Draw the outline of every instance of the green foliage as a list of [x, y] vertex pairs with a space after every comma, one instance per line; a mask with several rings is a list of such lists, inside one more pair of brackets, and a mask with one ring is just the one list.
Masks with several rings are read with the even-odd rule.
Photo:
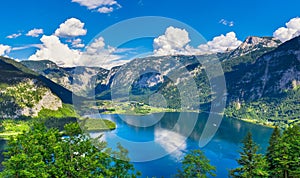
[[258, 146], [257, 146], [252, 139], [252, 134], [249, 132], [245, 138], [244, 137], [242, 150], [240, 153], [240, 157], [237, 161], [240, 166], [241, 167], [235, 168], [237, 169], [230, 170], [230, 176], [235, 177], [242, 177], [246, 178], [259, 177], [266, 177], [269, 175], [267, 169], [267, 163], [263, 155], [257, 153], [258, 149]]
[[9, 139], [10, 136], [14, 136], [16, 135], [27, 131], [30, 130], [30, 122], [21, 120], [20, 120], [4, 119], [6, 120], [1, 120], [0, 125], [0, 138], [7, 139]]
[[[128, 162], [127, 151], [119, 145], [119, 151], [115, 152], [107, 148], [105, 143], [98, 143], [97, 148], [92, 144], [92, 140], [90, 139], [81, 132], [77, 123], [69, 124], [65, 126], [67, 137], [62, 136], [57, 129], [48, 129], [42, 124], [35, 123], [30, 131], [19, 135], [14, 139], [9, 139], [7, 151], [5, 154], [6, 158], [3, 164], [5, 168], [1, 175], [2, 178], [17, 177], [66, 177], [70, 178], [74, 177], [136, 177], [135, 171], [133, 165]], [[120, 156], [125, 160], [119, 160]]]
[[2, 131], [9, 132], [19, 132], [21, 133], [29, 130], [30, 128], [29, 123], [25, 121], [14, 120], [6, 119], [7, 120], [2, 120], [1, 122], [1, 126], [3, 127]]
[[299, 103], [300, 97], [300, 89], [296, 89], [294, 90], [290, 90], [275, 97], [266, 97], [249, 103], [244, 102], [241, 104], [241, 108], [237, 109], [233, 103], [226, 108], [225, 116], [232, 117], [242, 119], [250, 119], [257, 122], [262, 124], [283, 127], [283, 128], [292, 125], [296, 124], [300, 124], [300, 107]]
[[63, 104], [63, 107], [58, 109], [59, 110], [55, 111], [47, 109], [43, 109], [38, 113], [38, 117], [36, 118], [44, 118], [42, 119], [51, 118], [61, 118], [74, 117], [78, 117], [78, 115], [74, 109], [75, 108], [71, 105], [67, 104]]
[[300, 168], [299, 170], [300, 162], [300, 127], [295, 125], [286, 129], [283, 133], [281, 137], [278, 130], [274, 130], [274, 131], [270, 140], [270, 143], [267, 154], [267, 158], [269, 165], [269, 170], [273, 178], [274, 177], [300, 177]]
[[277, 127], [275, 127], [273, 132], [270, 138], [269, 143], [269, 147], [267, 148], [266, 159], [268, 163], [268, 169], [270, 173], [270, 176], [274, 177], [278, 176], [275, 170], [276, 166], [277, 166], [275, 161], [274, 160], [276, 157], [276, 149], [275, 149], [277, 145], [279, 145], [281, 141], [280, 140], [281, 136], [280, 129]]
[[101, 131], [114, 130], [116, 128], [116, 124], [113, 122], [109, 120], [103, 119], [99, 119], [101, 118], [97, 119], [87, 118], [82, 121], [81, 122], [82, 127], [86, 128], [87, 131]]
[[53, 128], [60, 130], [58, 131], [63, 131], [66, 124], [72, 123], [76, 123], [77, 122], [77, 118], [73, 117], [67, 117], [63, 118], [51, 118], [41, 119], [43, 118], [36, 120], [38, 119], [33, 119], [38, 121], [40, 122], [45, 124], [45, 125], [48, 129]]
[[27, 79], [15, 84], [7, 85], [2, 85], [7, 87], [3, 88], [0, 88], [0, 118], [4, 118], [13, 117], [17, 115], [18, 111], [19, 111], [25, 108], [33, 108], [42, 98], [47, 91], [47, 89], [39, 84], [40, 83], [34, 83], [34, 81], [32, 80]]
[[193, 150], [185, 156], [183, 161], [182, 162], [182, 170], [178, 170], [178, 175], [177, 173], [176, 177], [183, 178], [187, 177], [200, 178], [205, 178], [209, 176], [216, 176], [215, 173], [216, 169], [214, 166], [210, 165], [210, 161], [205, 157], [204, 153], [200, 150]]
[[13, 98], [15, 103], [22, 108], [27, 108], [25, 107], [31, 108], [41, 100], [44, 94], [47, 90], [46, 88], [40, 87], [35, 87], [35, 85], [29, 81], [30, 82], [23, 82], [6, 88], [5, 94], [10, 97]]

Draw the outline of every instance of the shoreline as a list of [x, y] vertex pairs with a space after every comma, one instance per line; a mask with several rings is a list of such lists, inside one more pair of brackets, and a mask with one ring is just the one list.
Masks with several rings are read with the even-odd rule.
[[[197, 113], [199, 114], [204, 113], [209, 114], [209, 112], [192, 110], [184, 110], [166, 109], [158, 109], [151, 112], [144, 113], [128, 112], [124, 111], [126, 110], [122, 110], [122, 112], [112, 111], [106, 111], [99, 114], [109, 115], [118, 114], [123, 115], [142, 116], [154, 114], [163, 113], [171, 113], [180, 112]], [[258, 125], [269, 128], [275, 128], [275, 127], [272, 123], [262, 122], [255, 120], [247, 118], [240, 118], [224, 115], [226, 114], [223, 114], [223, 118], [230, 118], [241, 121], [253, 124]], [[13, 132], [10, 131], [6, 132], [1, 132], [0, 135], [0, 139], [5, 140], [10, 140], [8, 139], [12, 136], [15, 136], [22, 133], [23, 132]], [[102, 129], [104, 128], [97, 130], [98, 129], [93, 130], [95, 129], [88, 130], [91, 131], [111, 131], [116, 129], [116, 123], [114, 123], [114, 129], [113, 127]]]
[[224, 116], [230, 118], [237, 120], [243, 121], [249, 123], [262, 126], [269, 128], [274, 128], [277, 127], [272, 124], [270, 124], [263, 122], [259, 122], [259, 121], [247, 118], [242, 118], [232, 117]]
[[[168, 110], [164, 111], [158, 111], [150, 112], [146, 114], [143, 114], [131, 112], [117, 112], [113, 111], [113, 112], [108, 111], [100, 113], [100, 114], [111, 115], [115, 114], [126, 115], [139, 116], [152, 115], [150, 114], [164, 113], [169, 112], [167, 113], [178, 112], [184, 112], [195, 113], [202, 114], [200, 113], [205, 113], [209, 114], [209, 112], [204, 111], [186, 110], [177, 110], [173, 109], [172, 111]], [[258, 125], [269, 128], [274, 128], [277, 127], [272, 124], [273, 123], [261, 122], [253, 119], [245, 118], [232, 117], [225, 115], [227, 114], [223, 114], [223, 118], [231, 118], [237, 120], [242, 121], [253, 124]]]

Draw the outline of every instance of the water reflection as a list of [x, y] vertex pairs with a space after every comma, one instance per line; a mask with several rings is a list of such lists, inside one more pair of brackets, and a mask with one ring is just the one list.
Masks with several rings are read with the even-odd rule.
[[160, 128], [156, 128], [154, 132], [155, 139], [154, 140], [157, 144], [161, 146], [166, 152], [166, 155], [169, 155], [168, 154], [174, 158], [176, 160], [180, 160], [181, 157], [182, 159], [183, 153], [187, 147], [186, 138], [180, 134], [176, 132], [165, 129]]
[[[198, 143], [208, 118], [208, 114], [188, 113], [165, 113], [162, 118], [161, 114], [153, 114], [148, 116], [106, 115], [102, 115], [99, 117], [113, 120], [117, 125], [117, 129], [111, 132], [105, 132], [102, 139], [108, 142], [109, 147], [115, 148], [119, 141], [125, 148], [129, 150], [129, 156], [139, 170], [143, 173], [143, 177], [150, 176], [163, 177], [170, 177], [175, 174], [180, 165], [180, 161], [186, 152], [193, 149], [200, 149]], [[249, 131], [253, 132], [253, 140], [261, 146], [261, 152], [265, 152], [272, 129], [233, 119], [228, 118], [224, 118], [216, 134], [210, 142], [202, 149], [206, 155], [217, 168], [217, 177], [227, 177], [229, 169], [237, 166], [235, 159], [239, 156], [238, 152], [241, 145], [241, 141]], [[150, 122], [141, 121], [137, 124], [157, 122], [153, 125], [151, 124], [147, 127], [141, 127], [131, 123], [136, 121], [140, 118], [145, 119], [150, 117]], [[196, 122], [192, 118], [197, 118]], [[157, 158], [155, 160], [149, 158]], [[93, 133], [97, 137], [97, 134]]]

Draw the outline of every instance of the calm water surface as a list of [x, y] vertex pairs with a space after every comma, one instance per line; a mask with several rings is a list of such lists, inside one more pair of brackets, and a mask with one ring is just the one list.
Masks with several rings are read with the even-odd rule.
[[[241, 145], [241, 141], [250, 130], [253, 134], [254, 141], [259, 144], [261, 148], [260, 152], [265, 152], [272, 129], [234, 119], [224, 118], [217, 132], [211, 141], [203, 148], [199, 148], [198, 143], [207, 119], [207, 114], [187, 113], [181, 113], [186, 120], [186, 124], [176, 125], [180, 113], [167, 113], [163, 114], [159, 113], [145, 116], [113, 115], [101, 115], [101, 118], [107, 118], [117, 123], [117, 129], [111, 132], [106, 132], [102, 139], [108, 142], [109, 147], [116, 148], [116, 142], [125, 141], [122, 145], [129, 150], [129, 156], [138, 171], [142, 172], [143, 177], [151, 176], [162, 177], [172, 177], [180, 166], [180, 162], [185, 154], [190, 150], [196, 149], [200, 149], [204, 151], [206, 156], [210, 159], [212, 165], [216, 166], [217, 170], [217, 177], [223, 178], [228, 176], [228, 170], [237, 166], [235, 159], [239, 157], [238, 152]], [[189, 118], [198, 118], [196, 124], [187, 140], [183, 135], [189, 131], [191, 127]], [[5, 141], [0, 140], [0, 154], [4, 149]], [[91, 133], [92, 136], [96, 136], [100, 133]], [[2, 162], [4, 156], [0, 155], [0, 161]]]
[[[115, 148], [117, 142], [121, 142], [124, 147], [129, 150], [129, 157], [133, 162], [137, 170], [142, 172], [143, 177], [151, 176], [162, 177], [172, 177], [180, 166], [180, 162], [184, 156], [189, 150], [200, 149], [204, 151], [206, 156], [210, 159], [212, 165], [216, 166], [217, 170], [217, 177], [227, 177], [229, 169], [234, 168], [238, 166], [235, 160], [239, 157], [238, 151], [241, 145], [241, 141], [250, 130], [252, 132], [254, 141], [260, 145], [260, 152], [264, 153], [268, 145], [268, 141], [273, 129], [233, 119], [224, 118], [217, 132], [211, 141], [204, 148], [199, 148], [198, 143], [208, 116], [207, 114], [187, 113], [181, 113], [186, 120], [186, 124], [176, 124], [180, 113], [166, 113], [164, 114], [158, 113], [145, 116], [115, 115], [101, 115], [101, 118], [112, 120], [117, 123], [117, 129], [111, 132], [105, 133], [102, 139], [108, 142], [109, 147]], [[190, 135], [186, 140], [184, 136], [190, 128], [189, 118], [194, 118], [198, 118], [195, 126]], [[99, 133], [91, 133], [92, 136], [97, 136]]]

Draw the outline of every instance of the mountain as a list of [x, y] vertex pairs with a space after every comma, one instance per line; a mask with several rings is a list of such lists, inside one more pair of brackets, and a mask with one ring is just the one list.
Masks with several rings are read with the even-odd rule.
[[[243, 56], [248, 54], [254, 51], [260, 51], [265, 49], [270, 49], [278, 47], [281, 43], [281, 41], [276, 39], [272, 37], [260, 37], [250, 36], [246, 38], [246, 39], [240, 46], [231, 52], [230, 57], [231, 58]], [[268, 51], [269, 50], [265, 50], [264, 53]]]
[[94, 89], [98, 83], [102, 83], [106, 78], [109, 72], [108, 70], [99, 67], [83, 67], [63, 68], [58, 66], [54, 63], [48, 60], [42, 61], [21, 61], [22, 64], [31, 69], [39, 74], [44, 76], [54, 82], [60, 85], [73, 92], [77, 95], [86, 97], [88, 96], [92, 96]]
[[[230, 117], [234, 117], [253, 120], [260, 123], [281, 125], [300, 122], [299, 92], [300, 74], [300, 66], [299, 62], [300, 54], [300, 36], [282, 44], [280, 41], [270, 37], [252, 37], [247, 38], [239, 47], [231, 51], [216, 54], [193, 56], [178, 55], [172, 56], [162, 56], [158, 57], [152, 56], [144, 58], [135, 59], [128, 63], [108, 70], [97, 68], [80, 67], [76, 68], [61, 68], [50, 62], [37, 62], [27, 61], [22, 63], [35, 70], [53, 81], [70, 89], [77, 88], [79, 93], [83, 93], [87, 96], [91, 96], [95, 94], [97, 99], [117, 99], [120, 101], [132, 100], [156, 106], [173, 108], [198, 109], [200, 103], [200, 110], [209, 110], [211, 102], [219, 97], [211, 91], [211, 87], [218, 88], [218, 86], [210, 81], [216, 80], [220, 77], [221, 71], [216, 71], [216, 73], [220, 73], [209, 80], [207, 72], [207, 64], [217, 60], [221, 62], [226, 81], [227, 93], [227, 100], [225, 114]], [[188, 107], [183, 103], [189, 103]], [[198, 91], [192, 89], [196, 87]], [[79, 92], [84, 90], [87, 92]]]
[[277, 48], [271, 52], [267, 53], [260, 57], [250, 66], [245, 70], [245, 74], [241, 77], [240, 81], [236, 82], [232, 92], [239, 92], [233, 95], [238, 95], [244, 100], [255, 100], [265, 96], [272, 96], [280, 94], [286, 90], [290, 90], [294, 88], [299, 85], [300, 79], [300, 37], [291, 40], [281, 45]]
[[300, 123], [300, 106], [299, 108], [300, 95], [300, 36], [293, 39], [282, 44], [275, 49], [267, 53], [256, 59], [253, 63], [246, 65], [238, 65], [234, 71], [227, 73], [227, 84], [229, 84], [230, 102], [228, 106], [227, 113], [229, 116], [238, 117], [251, 118], [260, 122], [266, 123], [270, 122], [277, 125]]
[[40, 111], [44, 109], [47, 109], [55, 111], [63, 107], [63, 103], [72, 104], [72, 97], [77, 97], [70, 91], [31, 70], [22, 64], [11, 59], [3, 57], [0, 57], [0, 118], [17, 118], [23, 116], [37, 116]]

